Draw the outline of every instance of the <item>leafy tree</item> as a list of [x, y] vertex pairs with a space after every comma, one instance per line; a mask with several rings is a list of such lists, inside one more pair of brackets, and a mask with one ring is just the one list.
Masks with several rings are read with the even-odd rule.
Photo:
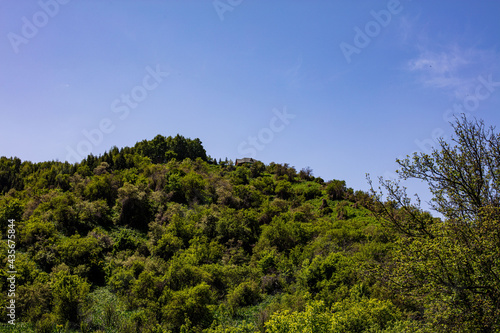
[[292, 186], [290, 182], [285, 180], [280, 180], [282, 181], [278, 181], [277, 186], [276, 184], [275, 192], [278, 197], [282, 199], [289, 199], [293, 192], [292, 190]]
[[270, 319], [265, 325], [266, 329], [266, 332], [273, 333], [332, 333], [331, 324], [332, 320], [331, 315], [327, 313], [324, 303], [320, 301], [314, 302], [307, 305], [305, 311], [299, 312], [291, 312], [287, 310], [273, 314]]
[[326, 191], [328, 195], [331, 200], [340, 200], [344, 199], [344, 196], [346, 192], [346, 185], [345, 181], [335, 180], [331, 180], [328, 184], [326, 188]]
[[316, 183], [308, 183], [304, 185], [306, 186], [301, 186], [296, 189], [296, 194], [299, 196], [303, 195], [303, 200], [310, 200], [321, 196], [322, 194], [321, 189], [321, 185], [320, 185]]
[[251, 176], [253, 178], [261, 177], [265, 171], [265, 164], [260, 161], [256, 161], [250, 166]]
[[79, 311], [84, 304], [86, 297], [89, 294], [90, 286], [85, 280], [78, 276], [69, 274], [66, 270], [62, 270], [52, 275], [50, 283], [54, 302], [54, 313], [62, 323], [68, 321], [73, 322], [77, 322], [79, 317]]
[[325, 257], [317, 256], [310, 262], [306, 259], [302, 265], [302, 269], [298, 277], [299, 281], [314, 295], [318, 294], [320, 298], [330, 303], [343, 297], [346, 290], [352, 283], [355, 268], [352, 259], [340, 253], [332, 253]]
[[115, 201], [117, 196], [117, 192], [120, 185], [117, 179], [111, 174], [103, 174], [101, 175], [92, 177], [92, 178], [86, 185], [83, 192], [83, 196], [89, 200], [93, 201], [102, 199], [106, 200], [108, 206], [112, 207]]
[[236, 198], [237, 202], [237, 207], [242, 208], [249, 208], [253, 207], [254, 208], [259, 207], [263, 199], [262, 195], [252, 186], [246, 185], [238, 185], [233, 187], [233, 192]]
[[292, 182], [294, 181], [297, 174], [296, 170], [294, 167], [290, 167], [288, 163], [281, 164], [272, 162], [268, 165], [267, 171], [275, 175], [275, 178], [278, 179], [284, 178]]
[[[410, 325], [401, 325], [400, 320], [401, 314], [391, 302], [365, 298], [360, 300], [348, 299], [333, 305], [329, 310], [322, 301], [315, 301], [306, 305], [305, 311], [297, 311], [291, 312], [287, 310], [275, 313], [266, 324], [266, 332], [275, 333], [301, 333], [305, 332], [312, 333], [331, 333], [352, 332], [356, 333], [369, 332], [410, 332], [404, 329]], [[393, 326], [401, 331], [392, 330]]]
[[500, 148], [500, 135], [495, 133], [493, 128], [487, 129], [482, 121], [469, 121], [464, 116], [453, 124], [455, 135], [450, 144], [441, 138], [438, 148], [434, 148], [431, 154], [415, 153], [413, 157], [398, 161], [400, 168], [399, 173], [403, 179], [419, 179], [427, 183], [433, 196], [431, 207], [441, 214], [443, 219], [433, 218], [430, 214], [422, 212], [418, 205], [412, 205], [404, 189], [398, 183], [380, 180], [387, 192], [387, 202], [383, 203], [379, 194], [378, 202], [373, 209], [391, 229], [400, 234], [398, 250], [394, 254], [394, 260], [387, 272], [393, 291], [399, 291], [409, 302], [436, 330], [447, 331], [496, 332], [500, 327]]
[[153, 251], [153, 253], [167, 260], [171, 258], [177, 251], [183, 247], [183, 240], [169, 232], [165, 232], [162, 237], [158, 242], [156, 246]]
[[20, 284], [18, 288], [18, 296], [16, 301], [19, 312], [23, 321], [36, 322], [42, 318], [44, 314], [49, 314], [50, 312], [53, 298], [52, 296], [50, 287], [48, 283], [48, 274], [39, 275], [36, 280], [28, 284]]
[[251, 176], [251, 172], [248, 166], [244, 165], [243, 166], [236, 168], [236, 169], [232, 174], [232, 183], [235, 185], [244, 185], [249, 183], [249, 180]]
[[24, 206], [22, 201], [17, 198], [10, 197], [0, 197], [0, 232], [5, 233], [7, 229], [8, 220], [13, 219], [16, 221], [20, 221], [23, 213]]
[[93, 173], [96, 175], [100, 175], [109, 172], [107, 171], [110, 167], [109, 163], [105, 162], [101, 162], [99, 166], [94, 169]]
[[180, 185], [184, 191], [185, 197], [187, 202], [204, 202], [207, 196], [206, 189], [206, 182], [201, 175], [194, 172], [190, 172], [183, 177], [180, 181]]
[[273, 247], [280, 251], [289, 251], [296, 246], [305, 244], [310, 238], [312, 230], [308, 224], [290, 220], [290, 217], [283, 215], [281, 216], [277, 216], [272, 220], [271, 224], [263, 226], [261, 235], [259, 241], [258, 248], [265, 247]]
[[244, 306], [255, 305], [260, 301], [261, 297], [259, 287], [256, 281], [248, 281], [242, 283], [229, 293], [227, 297], [229, 307], [230, 307], [233, 312], [238, 308]]
[[169, 261], [169, 265], [168, 269], [165, 274], [165, 281], [168, 287], [172, 290], [177, 291], [191, 287], [195, 286], [208, 278], [208, 274], [198, 266], [193, 265], [189, 263], [183, 261], [187, 259], [180, 256], [176, 256]]
[[3, 156], [0, 159], [0, 193], [7, 193], [10, 189], [14, 188], [20, 191], [23, 187], [22, 181], [19, 177], [21, 166], [22, 164], [20, 158], [7, 158]]
[[269, 195], [273, 195], [275, 192], [275, 183], [272, 177], [268, 176], [262, 176], [264, 177], [255, 178], [251, 180], [250, 184], [252, 185], [259, 191], [263, 194], [267, 196]]
[[131, 287], [131, 296], [135, 303], [139, 303], [139, 305], [144, 307], [155, 308], [155, 301], [161, 296], [163, 284], [161, 283], [160, 278], [156, 277], [151, 271], [143, 271], [133, 283]]
[[208, 327], [213, 318], [210, 310], [208, 307], [213, 301], [213, 296], [209, 286], [205, 283], [201, 283], [196, 286], [172, 293], [170, 300], [166, 306], [162, 310], [163, 316], [167, 322], [171, 324], [174, 328], [179, 328], [188, 321], [190, 324], [199, 329]]
[[242, 246], [244, 250], [249, 251], [252, 245], [257, 239], [258, 225], [256, 216], [248, 211], [240, 211], [229, 208], [222, 210], [222, 215], [218, 220], [216, 224], [217, 239], [222, 243], [239, 243], [239, 247]]
[[118, 251], [132, 250], [131, 252], [135, 251], [141, 242], [141, 240], [137, 231], [130, 229], [122, 228], [118, 230], [118, 231], [114, 233], [113, 238], [112, 252], [115, 253], [120, 252]]
[[102, 249], [97, 238], [91, 236], [83, 237], [83, 238], [78, 235], [73, 235], [73, 236], [65, 239], [60, 243], [57, 249], [58, 255], [60, 262], [70, 266], [75, 274], [86, 277], [95, 282], [100, 282], [103, 278], [103, 260]]
[[103, 227], [107, 227], [111, 225], [112, 220], [111, 215], [111, 211], [107, 204], [106, 200], [99, 200], [95, 201], [81, 201], [77, 202], [76, 207], [78, 214], [79, 222], [80, 226], [80, 230], [85, 231], [90, 230], [94, 228], [99, 226]]
[[308, 167], [301, 169], [299, 173], [299, 178], [303, 180], [312, 180], [314, 179], [313, 175], [313, 171], [308, 165]]
[[32, 218], [26, 222], [20, 231], [19, 236], [20, 245], [27, 247], [29, 253], [32, 257], [42, 268], [47, 269], [51, 268], [55, 264], [56, 258], [55, 244], [58, 235], [54, 224], [46, 221], [42, 221], [37, 218]]
[[171, 170], [167, 173], [165, 177], [166, 181], [166, 186], [165, 184], [164, 190], [172, 201], [180, 203], [186, 203], [186, 197], [183, 189], [181, 180], [185, 176], [185, 172], [176, 168], [176, 169]]
[[384, 301], [372, 298], [366, 298], [357, 299], [352, 297], [344, 300], [333, 305], [331, 311], [333, 312], [332, 321], [332, 332], [338, 333], [343, 332], [384, 332], [402, 318], [401, 312], [389, 301]]
[[129, 183], [127, 183], [118, 190], [118, 196], [116, 208], [120, 213], [118, 220], [119, 224], [141, 229], [143, 230], [147, 229], [148, 224], [152, 218], [152, 207], [146, 192], [138, 187]]
[[183, 161], [186, 157], [194, 160], [199, 157], [206, 162], [207, 158], [206, 152], [202, 145], [202, 143], [198, 138], [193, 140], [184, 137], [178, 134], [174, 137], [165, 137], [161, 135], [157, 135], [152, 141], [145, 140], [137, 143], [134, 148], [136, 149], [138, 153], [151, 159], [152, 163], [166, 163], [173, 158]]
[[[384, 289], [387, 279], [404, 284], [403, 278], [409, 271], [414, 281], [430, 262], [433, 269], [442, 263], [432, 261], [437, 252], [450, 267], [474, 253], [450, 241], [445, 251], [439, 248], [442, 237], [455, 229], [436, 228], [444, 224], [414, 208], [409, 215], [394, 202], [378, 206], [392, 212], [401, 229], [384, 229], [361, 205], [374, 207], [374, 201], [368, 194], [347, 189], [343, 180], [326, 183], [308, 168], [298, 172], [287, 164], [272, 163], [267, 166], [260, 162], [238, 167], [228, 160], [215, 164], [205, 152], [200, 139], [160, 136], [139, 142], [133, 147], [113, 148], [99, 156], [90, 155], [77, 164], [53, 162], [30, 163], [15, 159], [0, 158], [0, 221], [4, 222], [1, 228], [0, 252], [7, 253], [6, 220], [16, 218], [16, 276], [19, 316], [18, 332], [46, 332], [80, 330], [84, 332], [256, 332], [273, 331], [275, 322], [283, 324], [280, 329], [287, 332], [337, 332], [341, 331], [414, 332], [428, 324], [405, 318], [394, 304], [415, 318], [433, 318], [437, 321], [451, 317], [442, 304], [455, 305], [436, 283], [409, 289], [414, 294], [399, 293], [400, 285]], [[482, 210], [483, 246], [493, 248], [498, 229], [494, 223], [496, 210]], [[8, 259], [4, 255], [0, 272], [0, 322], [6, 322]], [[497, 257], [485, 257], [481, 264], [495, 272]], [[425, 260], [418, 261], [406, 249], [412, 247], [425, 255]], [[478, 271], [473, 277], [479, 279], [492, 278]], [[403, 245], [393, 249], [395, 238]], [[493, 315], [487, 303], [483, 310]], [[478, 310], [480, 303], [468, 303]], [[388, 273], [376, 276], [377, 269]], [[453, 277], [460, 275], [450, 269]]]

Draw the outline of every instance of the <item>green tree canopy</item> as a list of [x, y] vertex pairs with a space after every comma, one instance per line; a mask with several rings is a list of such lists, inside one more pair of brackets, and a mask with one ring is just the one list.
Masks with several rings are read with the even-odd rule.
[[500, 326], [500, 135], [495, 133], [493, 128], [487, 129], [482, 121], [469, 121], [464, 116], [453, 125], [455, 135], [451, 142], [440, 139], [438, 148], [433, 149], [431, 154], [415, 153], [413, 157], [398, 161], [402, 179], [418, 179], [427, 183], [433, 196], [430, 206], [442, 215], [442, 220], [433, 217], [411, 203], [404, 188], [395, 182], [381, 180], [382, 187], [387, 191], [388, 200], [384, 204], [379, 193], [379, 200], [374, 210], [391, 228], [401, 235], [391, 268], [387, 272], [392, 288], [398, 289], [417, 310], [422, 315], [438, 330], [446, 331], [497, 332]]

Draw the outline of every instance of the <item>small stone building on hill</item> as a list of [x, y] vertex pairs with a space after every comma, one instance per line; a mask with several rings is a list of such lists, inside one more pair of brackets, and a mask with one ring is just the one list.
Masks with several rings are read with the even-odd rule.
[[253, 163], [257, 161], [252, 158], [243, 158], [241, 159], [236, 159], [235, 165], [241, 165], [247, 163], [253, 164]]

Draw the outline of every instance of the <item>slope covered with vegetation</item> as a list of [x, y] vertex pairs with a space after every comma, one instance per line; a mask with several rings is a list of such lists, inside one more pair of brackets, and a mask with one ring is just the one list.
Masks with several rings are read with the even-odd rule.
[[[496, 197], [471, 207], [468, 224], [460, 224], [459, 216], [447, 224], [409, 204], [401, 190], [386, 183], [390, 200], [383, 203], [379, 196], [347, 188], [344, 181], [315, 178], [309, 169], [298, 171], [285, 164], [257, 163], [235, 166], [230, 162], [217, 162], [207, 155], [199, 139], [191, 140], [178, 135], [174, 138], [160, 136], [124, 149], [114, 148], [100, 157], [90, 156], [78, 164], [55, 162], [33, 163], [5, 157], [0, 158], [0, 221], [2, 264], [0, 275], [1, 331], [37, 332], [339, 332], [494, 331], [498, 326], [498, 291], [495, 278], [498, 268], [498, 233]], [[8, 240], [10, 219], [15, 220], [16, 326], [8, 324]], [[406, 177], [418, 176], [418, 166], [443, 163], [437, 150], [436, 156], [401, 162]], [[453, 194], [448, 186], [440, 191], [443, 202]]]

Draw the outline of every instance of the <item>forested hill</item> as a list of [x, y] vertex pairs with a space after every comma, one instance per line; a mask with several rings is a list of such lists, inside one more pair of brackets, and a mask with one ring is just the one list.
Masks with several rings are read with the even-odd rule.
[[209, 161], [200, 139], [191, 140], [178, 134], [176, 137], [157, 135], [153, 140], [144, 140], [136, 143], [134, 147], [125, 147], [121, 149], [114, 147], [99, 157], [90, 155], [79, 163], [74, 164], [51, 162], [37, 163], [23, 162], [18, 158], [0, 158], [0, 193], [5, 193], [11, 189], [22, 190], [26, 186], [35, 185], [26, 181], [28, 178], [42, 181], [38, 187], [58, 186], [63, 190], [68, 190], [68, 178], [76, 173], [85, 176], [90, 176], [93, 170], [105, 162], [111, 171], [134, 168], [138, 164], [148, 161], [153, 164], [166, 163], [174, 158], [181, 161], [187, 158], [194, 160], [200, 158], [204, 161]]
[[[286, 164], [256, 162], [236, 166], [230, 161], [218, 162], [208, 156], [199, 139], [190, 140], [179, 135], [173, 138], [158, 136], [152, 140], [139, 142], [132, 148], [113, 148], [101, 156], [89, 156], [78, 164], [55, 162], [32, 163], [4, 157], [0, 158], [0, 220], [2, 269], [0, 275], [1, 332], [276, 332], [407, 332], [426, 331], [433, 316], [428, 309], [434, 309], [437, 300], [406, 296], [398, 292], [401, 283], [394, 284], [394, 265], [406, 255], [399, 245], [404, 233], [388, 227], [370, 212], [391, 211], [396, 219], [406, 214], [393, 202], [377, 205], [377, 198], [349, 188], [340, 180], [325, 181], [306, 169], [298, 171]], [[12, 303], [11, 290], [15, 292], [15, 326], [11, 325], [7, 305]], [[15, 253], [12, 258], [8, 241], [15, 235]], [[414, 209], [411, 213], [432, 221], [431, 216]], [[8, 278], [13, 267], [16, 272], [14, 288]]]

